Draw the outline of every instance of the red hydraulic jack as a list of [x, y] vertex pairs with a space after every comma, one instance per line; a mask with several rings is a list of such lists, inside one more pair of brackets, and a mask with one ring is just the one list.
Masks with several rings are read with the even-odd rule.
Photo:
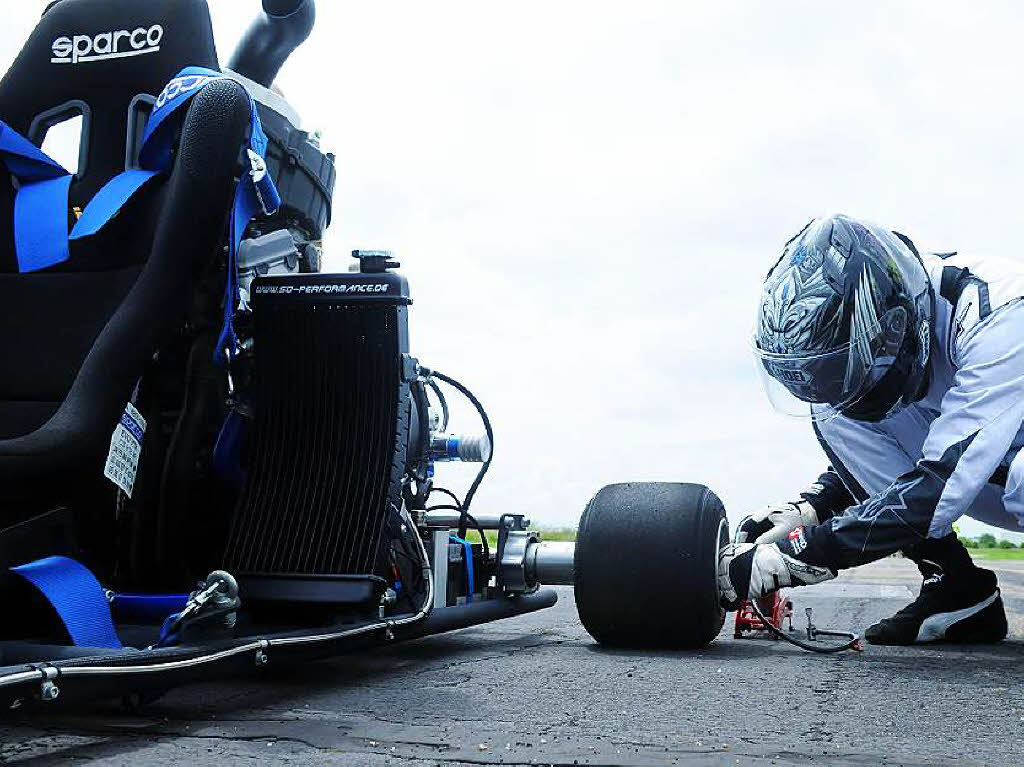
[[[777, 591], [764, 597], [757, 599], [758, 609], [777, 627], [781, 628], [785, 619], [789, 619], [789, 628], [792, 632], [792, 624], [793, 606], [792, 602], [784, 592]], [[735, 620], [734, 637], [738, 639], [743, 638], [745, 634], [754, 633], [770, 632], [761, 617], [756, 613], [750, 600], [745, 600], [737, 611]], [[780, 637], [771, 631], [770, 636], [776, 640]]]

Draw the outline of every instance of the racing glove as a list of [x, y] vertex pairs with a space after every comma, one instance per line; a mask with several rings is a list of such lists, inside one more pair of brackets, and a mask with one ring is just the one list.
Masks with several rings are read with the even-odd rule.
[[720, 552], [718, 566], [718, 581], [720, 601], [724, 608], [735, 611], [745, 600], [763, 597], [783, 587], [816, 584], [836, 577], [836, 572], [827, 568], [810, 565], [782, 552], [776, 543], [766, 544], [734, 543], [726, 546]]
[[814, 483], [800, 494], [800, 501], [776, 503], [743, 519], [738, 527], [735, 543], [769, 543], [782, 540], [800, 525], [811, 526], [823, 523], [855, 503], [855, 499], [847, 489], [838, 473], [830, 466]]
[[806, 499], [795, 502], [775, 503], [746, 517], [740, 522], [735, 539], [736, 543], [774, 543], [786, 537], [800, 525], [811, 526], [819, 524], [819, 519], [815, 508]]

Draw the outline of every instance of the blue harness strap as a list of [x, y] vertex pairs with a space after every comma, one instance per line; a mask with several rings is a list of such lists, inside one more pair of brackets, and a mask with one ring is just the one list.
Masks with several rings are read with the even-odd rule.
[[115, 632], [110, 609], [104, 590], [93, 574], [84, 566], [73, 559], [63, 556], [50, 556], [27, 564], [11, 568], [11, 571], [26, 579], [44, 595], [57, 612], [74, 644], [79, 646], [121, 648], [121, 644]]
[[[185, 67], [167, 84], [158, 97], [147, 123], [139, 156], [140, 168], [127, 170], [113, 178], [94, 195], [69, 233], [68, 228], [68, 193], [72, 176], [66, 169], [4, 123], [0, 121], [0, 158], [19, 185], [15, 201], [15, 241], [19, 272], [31, 272], [61, 263], [69, 258], [69, 241], [93, 235], [100, 231], [137, 192], [153, 179], [170, 171], [173, 159], [173, 116], [208, 84], [224, 77], [223, 73], [200, 67]], [[257, 215], [275, 213], [280, 205], [280, 197], [265, 167], [267, 139], [262, 129], [255, 102], [249, 94], [251, 128], [247, 154], [251, 167], [249, 173], [243, 173], [235, 191], [230, 224], [228, 271], [225, 288], [223, 325], [214, 357], [221, 362], [235, 353], [233, 315], [238, 302], [236, 255], [246, 226]]]
[[[261, 214], [270, 215], [277, 211], [281, 201], [272, 179], [266, 172], [264, 161], [268, 142], [260, 121], [255, 102], [247, 92], [250, 109], [250, 133], [247, 154], [251, 167], [249, 173], [243, 173], [235, 189], [230, 224], [227, 274], [223, 304], [223, 324], [214, 355], [216, 361], [221, 362], [235, 354], [235, 335], [233, 325], [233, 315], [238, 303], [237, 268], [236, 262], [237, 252], [246, 227], [254, 217]], [[169, 167], [173, 154], [173, 132], [169, 118], [209, 84], [224, 77], [222, 73], [200, 67], [186, 67], [171, 80], [157, 98], [147, 124], [139, 157], [141, 167], [154, 170], [163, 170]]]
[[9, 569], [33, 585], [47, 600], [57, 613], [75, 646], [122, 648], [114, 627], [113, 619], [136, 623], [162, 622], [185, 608], [190, 594], [166, 594], [112, 593], [110, 598], [92, 573], [82, 564], [66, 556], [52, 556]]
[[114, 593], [110, 601], [110, 609], [114, 618], [120, 621], [135, 622], [163, 621], [171, 614], [179, 612], [184, 609], [189, 599], [189, 593], [179, 594]]
[[161, 174], [159, 170], [129, 169], [114, 177], [97, 192], [87, 205], [71, 231], [69, 239], [75, 240], [98, 233], [113, 217], [145, 184]]
[[69, 174], [62, 166], [6, 124], [0, 121], [0, 154], [10, 173], [24, 183], [56, 178]]
[[62, 166], [0, 120], [0, 159], [19, 184], [15, 200], [14, 223], [14, 238], [19, 271], [24, 272], [38, 270], [68, 259], [68, 220], [67, 203], [71, 177]]
[[43, 180], [23, 185], [16, 194], [14, 208], [15, 247], [20, 272], [30, 272], [45, 268], [66, 261], [69, 257], [67, 205], [71, 176], [66, 175], [58, 178]]

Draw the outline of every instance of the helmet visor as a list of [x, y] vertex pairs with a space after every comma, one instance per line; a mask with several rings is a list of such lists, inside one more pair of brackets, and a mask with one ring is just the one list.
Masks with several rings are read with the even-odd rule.
[[907, 317], [905, 308], [897, 307], [887, 312], [871, 329], [865, 328], [848, 343], [829, 351], [810, 355], [799, 355], [764, 351], [755, 344], [753, 349], [763, 386], [773, 407], [784, 414], [818, 421], [831, 419], [864, 398], [892, 366], [906, 331]]

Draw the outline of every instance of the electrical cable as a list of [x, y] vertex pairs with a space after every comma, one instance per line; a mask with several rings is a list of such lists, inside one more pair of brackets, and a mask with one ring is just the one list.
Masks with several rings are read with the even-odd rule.
[[[455, 493], [446, 488], [440, 487], [431, 487], [431, 493], [438, 492], [451, 498], [454, 502], [456, 506], [442, 505], [438, 505], [429, 507], [425, 510], [453, 510], [463, 512], [463, 503]], [[485, 562], [489, 561], [489, 557], [490, 553], [489, 546], [485, 533], [483, 529], [472, 515], [466, 513], [467, 520], [474, 528], [480, 537], [483, 548]]]
[[[431, 487], [431, 493], [438, 492], [443, 494], [451, 498], [458, 506], [462, 507], [462, 500], [458, 498], [455, 493], [445, 488], [441, 487]], [[429, 501], [429, 493], [427, 497]]]
[[442, 423], [439, 429], [443, 432], [447, 430], [450, 416], [448, 405], [445, 397], [441, 389], [434, 380], [428, 378], [427, 384], [434, 392], [437, 397], [442, 410]]
[[480, 485], [490, 466], [493, 457], [494, 447], [493, 432], [490, 421], [485, 410], [480, 402], [470, 390], [458, 381], [442, 373], [424, 368], [420, 369], [427, 379], [436, 378], [453, 387], [469, 400], [476, 409], [484, 425], [490, 447], [488, 457], [482, 464], [480, 469], [466, 494], [460, 513], [460, 521], [458, 532], [460, 539], [465, 537], [468, 525], [468, 514], [473, 499]]
[[[446, 510], [460, 512], [479, 535], [482, 543], [484, 559], [486, 563], [490, 558], [490, 552], [489, 545], [484, 530], [473, 516], [464, 510], [460, 503], [460, 505], [443, 504], [426, 507], [425, 511]], [[464, 535], [459, 537], [464, 539]]]

